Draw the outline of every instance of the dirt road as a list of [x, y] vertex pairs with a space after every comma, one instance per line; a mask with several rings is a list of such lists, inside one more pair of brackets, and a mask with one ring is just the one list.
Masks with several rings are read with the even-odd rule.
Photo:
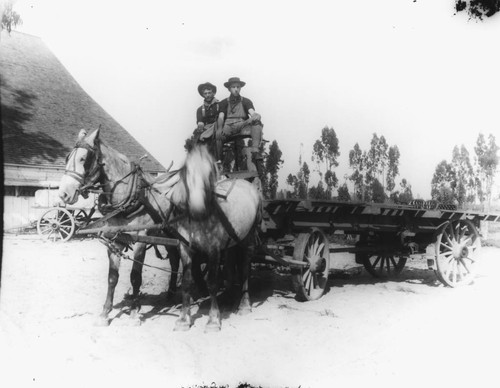
[[[254, 270], [251, 284], [253, 312], [243, 318], [224, 309], [222, 332], [204, 334], [208, 307], [206, 303], [194, 308], [195, 323], [189, 332], [174, 332], [173, 328], [179, 312], [178, 305], [165, 303], [165, 290], [169, 274], [155, 269], [144, 268], [142, 326], [133, 326], [124, 310], [123, 296], [129, 289], [130, 262], [123, 261], [115, 299], [114, 319], [109, 327], [95, 327], [93, 323], [103, 304], [107, 285], [107, 260], [104, 247], [95, 240], [76, 241], [60, 244], [39, 241], [36, 236], [8, 236], [4, 238], [0, 310], [0, 354], [2, 386], [63, 387], [88, 387], [92, 384], [123, 387], [142, 386], [183, 387], [213, 383], [234, 387], [241, 381], [265, 387], [389, 386], [430, 386], [472, 383], [476, 386], [494, 386], [498, 376], [498, 351], [500, 343], [500, 319], [498, 298], [500, 294], [500, 248], [483, 247], [481, 268], [474, 285], [458, 289], [443, 287], [419, 260], [411, 261], [397, 281], [375, 281], [363, 270], [349, 272], [352, 276], [335, 276], [330, 281], [330, 291], [319, 300], [305, 303], [297, 302], [291, 290], [291, 279], [271, 269]], [[149, 251], [146, 263], [168, 267]], [[352, 256], [336, 263], [338, 268], [354, 267]]]

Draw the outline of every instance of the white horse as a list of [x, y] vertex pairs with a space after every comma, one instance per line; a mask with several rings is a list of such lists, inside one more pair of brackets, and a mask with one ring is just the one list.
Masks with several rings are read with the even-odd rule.
[[[215, 161], [204, 146], [194, 148], [187, 156], [184, 166], [178, 171], [158, 182], [137, 168], [124, 156], [101, 142], [98, 129], [91, 134], [81, 133], [75, 147], [68, 157], [65, 174], [60, 182], [59, 195], [64, 202], [70, 204], [76, 202], [78, 195], [90, 187], [98, 185], [103, 188], [108, 209], [132, 208], [105, 220], [105, 224], [111, 226], [151, 226], [159, 221], [168, 223], [173, 236], [180, 240], [179, 251], [183, 264], [182, 295], [182, 308], [180, 317], [176, 322], [175, 330], [188, 330], [193, 322], [190, 312], [193, 259], [197, 267], [206, 260], [208, 267], [208, 288], [212, 299], [206, 331], [220, 330], [221, 322], [216, 296], [218, 289], [218, 271], [222, 252], [232, 246], [237, 247], [240, 255], [237, 260], [240, 265], [242, 293], [238, 311], [243, 314], [251, 311], [248, 289], [250, 262], [256, 230], [260, 220], [262, 204], [260, 194], [251, 183], [243, 180], [219, 180]], [[118, 279], [120, 256], [117, 252], [125, 246], [116, 241], [112, 249], [108, 249], [109, 263], [108, 292], [99, 323], [109, 324], [109, 314], [112, 308], [114, 292]], [[134, 306], [138, 306], [139, 289], [141, 284], [141, 274], [144, 258], [135, 254], [136, 260], [131, 275], [133, 291]], [[177, 249], [169, 249], [169, 256], [176, 257]]]

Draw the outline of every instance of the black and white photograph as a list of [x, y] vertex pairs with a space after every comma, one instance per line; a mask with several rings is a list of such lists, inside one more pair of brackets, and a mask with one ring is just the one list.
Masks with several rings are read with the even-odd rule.
[[0, 0], [0, 92], [3, 166], [3, 229], [0, 274], [0, 386], [5, 387], [94, 387], [255, 388], [498, 386], [500, 266], [500, 2], [496, 0], [335, 0], [171, 1], [149, 0]]

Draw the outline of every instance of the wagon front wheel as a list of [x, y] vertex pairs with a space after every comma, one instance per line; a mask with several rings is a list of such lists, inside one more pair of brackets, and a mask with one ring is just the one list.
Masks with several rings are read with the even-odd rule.
[[304, 266], [296, 268], [292, 271], [294, 283], [297, 285], [297, 298], [302, 301], [313, 300], [319, 299], [324, 293], [327, 287], [329, 270], [330, 265], [329, 260], [329, 242], [325, 235], [321, 230], [315, 228], [309, 233], [300, 233], [296, 240], [293, 256], [294, 260], [305, 262]]
[[447, 223], [437, 237], [436, 244], [436, 274], [439, 280], [444, 284], [451, 287], [455, 287], [470, 284], [474, 280], [475, 272], [480, 254], [481, 244], [479, 233], [473, 223], [468, 220], [462, 220]]
[[37, 233], [43, 238], [55, 242], [60, 241], [64, 242], [70, 239], [74, 233], [75, 229], [75, 222], [73, 216], [67, 209], [61, 208], [54, 208], [44, 212], [37, 222]]

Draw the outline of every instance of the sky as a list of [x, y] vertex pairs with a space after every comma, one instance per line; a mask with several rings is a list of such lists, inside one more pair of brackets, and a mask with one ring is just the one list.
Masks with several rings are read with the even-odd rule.
[[455, 15], [454, 0], [306, 1], [254, 0], [250, 2], [218, 1], [84, 0], [18, 0], [14, 7], [25, 22], [18, 30], [40, 37], [87, 92], [165, 166], [182, 164], [185, 154], [183, 145], [196, 126], [195, 113], [202, 100], [197, 91], [198, 84], [208, 81], [218, 86], [217, 99], [224, 99], [229, 93], [222, 85], [230, 77], [237, 76], [247, 83], [241, 93], [252, 100], [264, 124], [264, 139], [276, 140], [283, 153], [284, 164], [280, 172], [280, 188], [286, 188], [286, 176], [299, 170], [299, 155], [312, 167], [311, 149], [325, 126], [333, 128], [339, 138], [341, 155], [336, 173], [342, 184], [349, 173], [348, 154], [356, 143], [366, 150], [374, 132], [385, 137], [389, 145], [397, 145], [401, 153], [399, 182], [404, 177], [412, 184], [414, 196], [430, 199], [430, 184], [436, 165], [443, 159], [450, 161], [454, 145], [464, 144], [471, 154], [479, 133], [495, 135], [500, 140], [499, 92], [500, 88], [500, 52], [498, 45], [500, 34], [500, 14], [479, 23], [462, 12]]

